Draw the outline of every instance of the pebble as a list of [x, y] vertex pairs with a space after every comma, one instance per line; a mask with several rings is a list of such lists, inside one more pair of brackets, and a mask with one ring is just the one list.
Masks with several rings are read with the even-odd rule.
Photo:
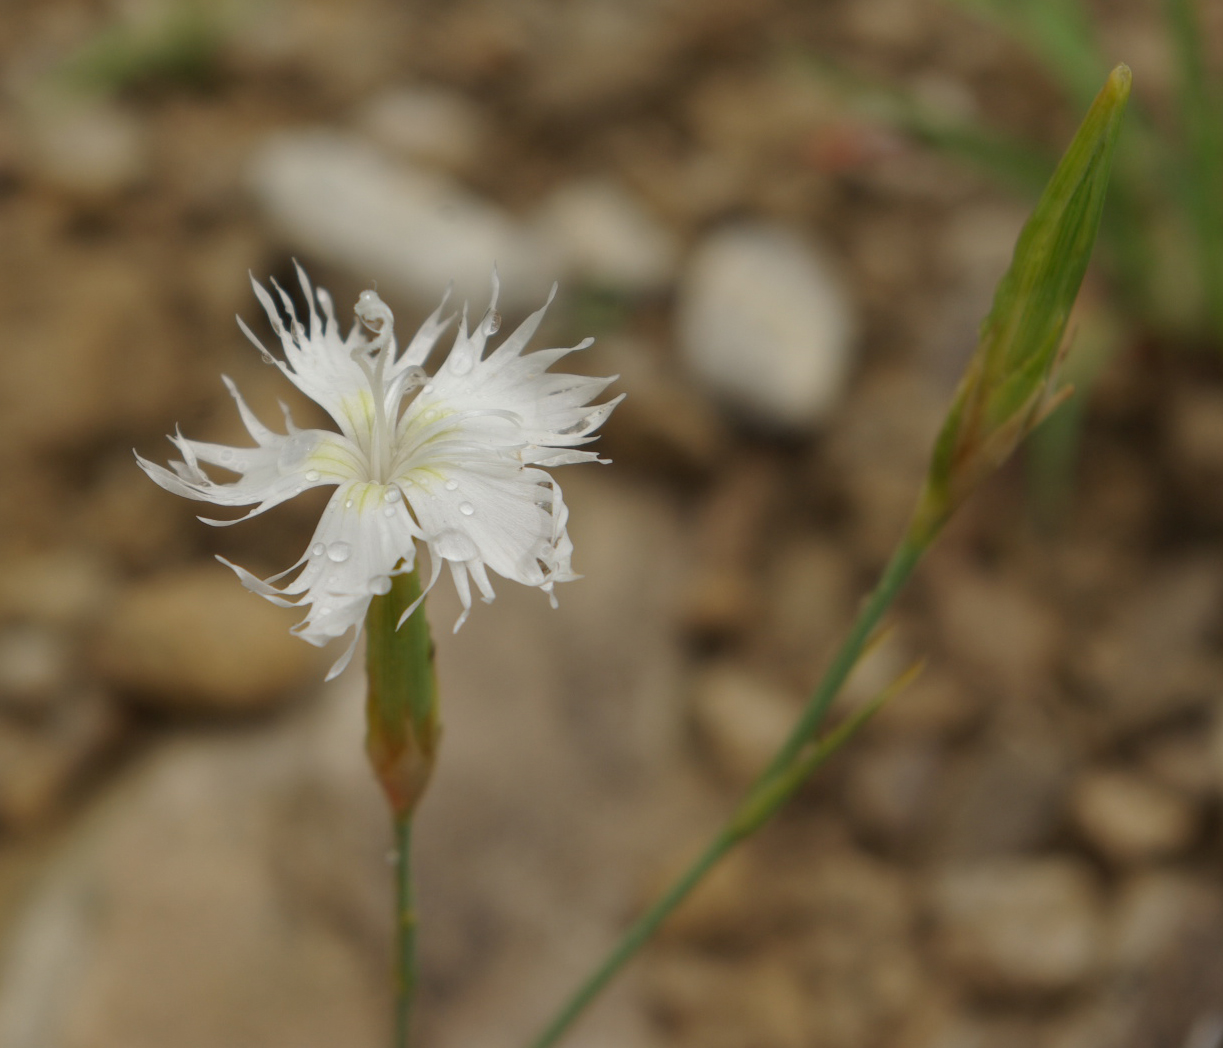
[[1076, 646], [1078, 672], [1092, 691], [1107, 724], [1117, 733], [1133, 733], [1209, 704], [1216, 694], [1219, 668], [1208, 638], [1217, 618], [1218, 596], [1223, 586], [1223, 562], [1210, 555], [1157, 567], [1136, 586], [1114, 598], [1114, 612], [1085, 643]]
[[288, 633], [295, 617], [245, 589], [227, 569], [213, 563], [168, 571], [136, 583], [120, 595], [96, 642], [96, 665], [106, 684], [151, 706], [174, 711], [242, 713], [263, 709], [283, 701], [295, 689], [322, 678], [328, 654], [312, 648]]
[[392, 155], [409, 162], [453, 173], [470, 172], [479, 161], [489, 133], [481, 110], [462, 94], [435, 86], [416, 86], [392, 89], [370, 98], [361, 108], [357, 116], [358, 125], [374, 143]]
[[941, 634], [957, 664], [963, 667], [984, 691], [1021, 698], [1028, 697], [1046, 687], [1059, 649], [1060, 635], [1058, 623], [1050, 608], [1028, 593], [1019, 580], [986, 574], [946, 558], [930, 577]]
[[755, 778], [768, 763], [793, 727], [801, 708], [798, 698], [738, 666], [726, 664], [712, 666], [703, 672], [694, 686], [692, 700], [692, 716], [696, 729], [706, 745], [718, 769], [732, 781], [745, 784]]
[[1198, 819], [1193, 805], [1176, 792], [1128, 771], [1097, 770], [1084, 775], [1075, 785], [1069, 802], [1077, 826], [1094, 848], [1107, 859], [1123, 866], [1166, 858], [1183, 851], [1193, 842], [1198, 830]]
[[1180, 871], [1166, 870], [1146, 870], [1134, 874], [1122, 883], [1118, 890], [1109, 929], [1108, 946], [1109, 962], [1122, 977], [1148, 974], [1159, 969], [1172, 954], [1179, 952], [1185, 937], [1218, 921], [1223, 911], [1214, 880]]
[[59, 691], [67, 685], [70, 677], [70, 657], [67, 645], [60, 634], [43, 626], [19, 623], [0, 630], [0, 710], [6, 709], [33, 712], [43, 709], [53, 702]]
[[501, 279], [502, 309], [539, 308], [559, 270], [560, 261], [540, 238], [496, 205], [473, 194], [445, 175], [409, 165], [392, 163], [364, 140], [327, 130], [283, 132], [266, 139], [254, 151], [249, 163], [249, 183], [266, 216], [291, 245], [331, 264], [344, 267], [362, 280], [376, 280], [392, 296], [404, 296], [422, 308], [434, 309], [449, 281], [454, 280], [456, 303], [470, 300], [478, 313], [488, 299], [489, 278], [495, 263]]
[[28, 620], [60, 627], [74, 627], [91, 618], [103, 608], [113, 586], [112, 571], [102, 559], [80, 548], [62, 547], [5, 559], [0, 565], [0, 618]]
[[963, 861], [980, 860], [1002, 854], [1018, 854], [1049, 845], [1062, 826], [1064, 801], [1073, 759], [1063, 732], [1031, 705], [1021, 703], [998, 714], [974, 746], [960, 761], [947, 766], [937, 808], [933, 845], [941, 855]]
[[930, 898], [941, 954], [952, 971], [968, 985], [984, 992], [1029, 998], [1065, 991], [1084, 983], [1098, 968], [1103, 927], [1094, 881], [1086, 865], [1068, 858], [1051, 857], [1039, 859], [999, 860], [945, 870], [933, 882]]
[[835, 268], [811, 245], [784, 227], [758, 222], [732, 225], [712, 232], [694, 249], [681, 282], [678, 304], [678, 339], [683, 360], [695, 378], [733, 409], [766, 428], [804, 433], [823, 422], [842, 397], [850, 370], [856, 320]]
[[641, 293], [665, 289], [676, 276], [679, 246], [670, 230], [655, 219], [625, 188], [607, 178], [568, 183], [557, 190], [545, 200], [536, 217], [536, 228], [553, 247], [570, 277], [594, 285], [629, 293]]
[[845, 788], [845, 804], [852, 818], [871, 837], [892, 845], [902, 845], [910, 841], [930, 820], [941, 757], [939, 750], [927, 740], [894, 739], [869, 749], [855, 753], [849, 766]]
[[142, 181], [149, 175], [149, 153], [145, 128], [133, 113], [112, 103], [91, 97], [81, 98], [38, 90], [29, 92], [22, 100], [26, 143], [26, 161], [35, 179], [63, 193], [88, 200], [112, 198]]

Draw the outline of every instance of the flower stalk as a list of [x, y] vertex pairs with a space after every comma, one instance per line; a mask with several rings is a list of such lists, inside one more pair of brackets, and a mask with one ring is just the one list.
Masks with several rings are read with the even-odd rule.
[[931, 464], [908, 528], [786, 741], [749, 789], [741, 804], [696, 860], [630, 928], [530, 1047], [552, 1048], [609, 981], [732, 847], [761, 829], [818, 767], [850, 740], [886, 701], [910, 683], [918, 668], [914, 667], [876, 698], [821, 737], [820, 730], [831, 705], [869, 646], [880, 622], [949, 518], [969, 494], [1007, 459], [1021, 441], [1070, 391], [1057, 389], [1056, 374], [1070, 312], [1085, 273], [1099, 225], [1116, 140], [1130, 88], [1130, 69], [1121, 65], [1111, 73], [1019, 237], [1012, 264], [1000, 282], [990, 314], [982, 325], [979, 345], [961, 381], [933, 451]]
[[[415, 950], [417, 925], [411, 863], [412, 816], [431, 778], [440, 734], [433, 646], [423, 605], [417, 603], [422, 589], [416, 570], [394, 577], [390, 592], [373, 598], [367, 613], [367, 754], [391, 809], [394, 829], [395, 905], [394, 995], [395, 1005], [394, 1048], [406, 1048], [411, 1042], [411, 1025], [416, 986], [418, 981]], [[413, 611], [399, 628], [400, 618], [415, 604]]]

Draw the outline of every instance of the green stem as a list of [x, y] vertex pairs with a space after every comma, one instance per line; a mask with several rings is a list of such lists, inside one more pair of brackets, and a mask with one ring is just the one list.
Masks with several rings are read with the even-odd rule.
[[803, 713], [786, 741], [757, 781], [770, 779], [789, 766], [812, 737], [858, 660], [881, 619], [909, 578], [928, 545], [928, 541], [916, 540], [910, 532], [896, 548], [875, 588], [861, 609], [849, 633], [808, 702]]
[[422, 605], [400, 626], [399, 619], [421, 594], [417, 571], [393, 577], [390, 592], [373, 598], [365, 621], [368, 636], [366, 658], [368, 682], [366, 745], [371, 764], [389, 803], [394, 819], [396, 891], [394, 976], [394, 1048], [407, 1048], [411, 1041], [411, 1020], [417, 980], [415, 945], [417, 924], [410, 860], [412, 815], [430, 779], [440, 735], [432, 643]]
[[396, 938], [395, 965], [395, 1025], [394, 1048], [408, 1048], [411, 1042], [411, 1021], [416, 987], [418, 979], [416, 963], [416, 919], [410, 854], [412, 823], [410, 812], [395, 816], [396, 912], [395, 916]]
[[603, 962], [576, 991], [530, 1048], [551, 1048], [592, 1001], [727, 852], [761, 826], [798, 787], [802, 780], [832, 753], [875, 711], [876, 703], [864, 715], [851, 721], [824, 746], [799, 761], [831, 704], [857, 662], [878, 623], [912, 573], [933, 535], [911, 529], [894, 553], [874, 591], [868, 599], [788, 739], [768, 767], [755, 780], [735, 815], [669, 889], [630, 927]]

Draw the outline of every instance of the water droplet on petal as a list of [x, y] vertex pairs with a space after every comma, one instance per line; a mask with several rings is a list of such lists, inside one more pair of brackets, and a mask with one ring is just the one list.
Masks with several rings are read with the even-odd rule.
[[326, 546], [320, 542], [314, 544], [311, 548], [311, 554], [316, 557], [323, 555], [326, 550]]
[[494, 310], [489, 313], [484, 322], [483, 327], [485, 333], [490, 336], [495, 334], [499, 331], [502, 321], [500, 313]]
[[235, 454], [234, 450], [229, 448], [224, 448], [220, 453], [220, 459], [224, 462], [228, 463], [233, 461]]
[[392, 503], [398, 501], [401, 496], [401, 492], [398, 486], [391, 485], [387, 487], [383, 497], [385, 502]]
[[404, 385], [403, 387], [405, 391], [424, 385], [427, 381], [427, 374], [422, 367], [413, 365], [404, 370]]
[[453, 491], [457, 490], [458, 486], [458, 482], [452, 479], [446, 481], [444, 486], [447, 491]]
[[427, 382], [423, 387], [421, 391], [424, 394], [431, 394], [434, 389], [434, 384], [431, 382]]
[[379, 595], [384, 595], [390, 592], [392, 585], [392, 580], [387, 576], [377, 576], [370, 581], [369, 587], [372, 593]]
[[473, 540], [469, 536], [458, 530], [446, 530], [433, 537], [430, 543], [434, 553], [441, 557], [451, 560], [465, 561], [475, 559], [479, 554], [478, 548]]
[[354, 504], [354, 500], [350, 498], [345, 501], [345, 508], [352, 508]]
[[326, 551], [327, 557], [332, 561], [336, 563], [343, 563], [351, 556], [351, 547], [349, 543], [342, 541], [335, 541], [328, 545]]
[[462, 514], [466, 516], [472, 516], [475, 512], [474, 506], [466, 501], [460, 504], [459, 509]]
[[450, 370], [459, 375], [465, 375], [471, 371], [474, 363], [474, 356], [470, 349], [462, 348], [453, 350], [448, 360]]
[[305, 479], [310, 483], [317, 483], [320, 479], [320, 473], [316, 470], [308, 470], [305, 475]]
[[383, 511], [385, 517], [392, 520], [396, 515], [396, 510], [392, 507], [386, 507]]
[[301, 465], [315, 450], [318, 444], [318, 437], [308, 431], [294, 434], [286, 439], [280, 450], [277, 461], [279, 470], [285, 474], [296, 472]]

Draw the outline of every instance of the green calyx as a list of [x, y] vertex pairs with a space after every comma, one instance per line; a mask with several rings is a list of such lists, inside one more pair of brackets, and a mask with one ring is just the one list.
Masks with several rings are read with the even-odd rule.
[[400, 617], [420, 596], [420, 581], [416, 570], [393, 577], [390, 592], [373, 597], [366, 617], [368, 694], [367, 701], [367, 752], [379, 782], [397, 816], [413, 812], [430, 780], [440, 734], [433, 646], [422, 603], [400, 627]]

